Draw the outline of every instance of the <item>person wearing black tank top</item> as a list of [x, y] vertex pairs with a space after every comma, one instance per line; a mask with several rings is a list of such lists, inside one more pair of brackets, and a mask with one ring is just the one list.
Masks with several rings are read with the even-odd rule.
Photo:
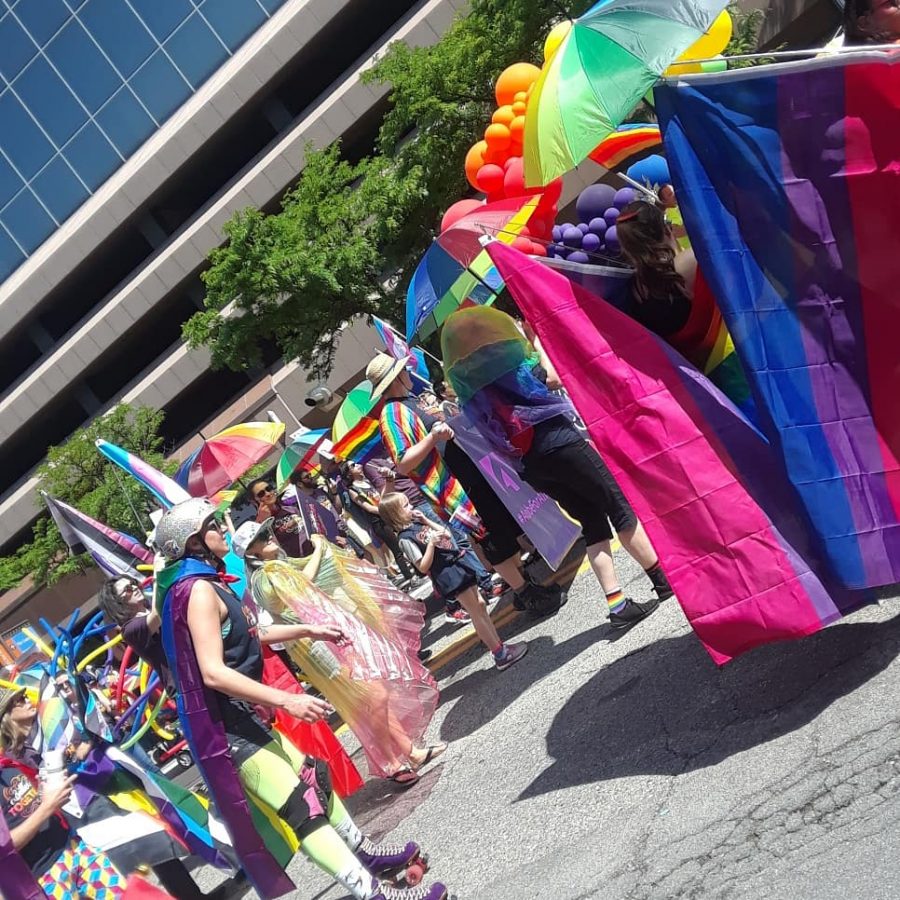
[[[298, 624], [259, 625], [254, 612], [219, 578], [229, 546], [216, 519], [216, 508], [206, 500], [187, 500], [164, 513], [156, 532], [156, 543], [178, 571], [170, 577], [163, 610], [164, 646], [181, 691], [191, 688], [192, 673], [198, 672], [209, 700], [218, 706], [218, 723], [227, 738], [227, 753], [245, 792], [272, 809], [295, 833], [303, 853], [360, 900], [446, 900], [446, 888], [438, 883], [412, 891], [401, 891], [377, 877], [405, 866], [420, 854], [416, 843], [393, 847], [376, 845], [364, 836], [332, 789], [326, 765], [303, 754], [269, 725], [268, 710], [279, 709], [305, 722], [317, 722], [331, 713], [331, 707], [320, 698], [286, 692], [262, 684], [262, 643], [283, 643], [304, 638], [338, 642], [344, 638], [339, 628]], [[197, 732], [198, 719], [179, 703], [179, 715], [186, 719], [186, 733]], [[215, 800], [215, 787], [207, 773], [216, 762], [201, 751], [201, 766]], [[234, 816], [232, 831], [247, 825]], [[255, 861], [242, 859], [245, 869]], [[192, 652], [194, 660], [183, 658]]]

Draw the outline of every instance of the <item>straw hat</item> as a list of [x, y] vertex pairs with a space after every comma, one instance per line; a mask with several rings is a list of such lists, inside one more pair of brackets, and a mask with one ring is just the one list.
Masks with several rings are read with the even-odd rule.
[[4, 717], [16, 699], [25, 694], [25, 688], [7, 688], [0, 691], [0, 720]]
[[366, 377], [373, 385], [371, 395], [373, 400], [380, 398], [384, 392], [406, 367], [406, 360], [397, 360], [385, 353], [378, 353], [370, 362], [366, 369]]

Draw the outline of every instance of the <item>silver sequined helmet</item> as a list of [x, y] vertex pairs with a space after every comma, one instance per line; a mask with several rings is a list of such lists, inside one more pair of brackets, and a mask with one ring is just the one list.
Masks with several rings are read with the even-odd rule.
[[161, 553], [171, 560], [177, 560], [185, 555], [187, 542], [192, 537], [200, 535], [204, 525], [216, 514], [217, 508], [206, 498], [192, 498], [176, 504], [164, 513], [157, 526], [155, 536], [155, 542]]

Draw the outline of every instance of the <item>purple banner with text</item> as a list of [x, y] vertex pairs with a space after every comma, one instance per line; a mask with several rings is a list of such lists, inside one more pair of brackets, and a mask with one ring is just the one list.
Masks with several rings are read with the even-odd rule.
[[491, 486], [549, 566], [556, 571], [581, 535], [580, 527], [563, 513], [554, 501], [545, 494], [537, 492], [520, 478], [511, 460], [491, 448], [475, 427], [462, 415], [447, 421], [454, 431], [456, 442], [478, 466]]

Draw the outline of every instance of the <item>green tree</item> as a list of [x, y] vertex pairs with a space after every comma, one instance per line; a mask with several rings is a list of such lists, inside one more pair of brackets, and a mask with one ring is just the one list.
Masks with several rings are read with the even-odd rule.
[[[162, 452], [163, 440], [159, 433], [164, 417], [158, 410], [121, 404], [109, 413], [76, 432], [64, 444], [49, 449], [45, 460], [37, 471], [40, 489], [115, 528], [140, 537], [150, 525], [148, 512], [155, 506], [150, 496], [139, 484], [101, 456], [94, 445], [96, 438], [103, 438], [134, 453], [147, 462], [163, 471], [171, 472], [175, 465], [165, 462]], [[39, 584], [53, 583], [68, 573], [81, 572], [92, 563], [87, 555], [72, 557], [50, 516], [45, 513], [34, 524], [32, 540], [10, 556], [0, 558], [0, 590], [9, 590], [29, 575]]]
[[285, 197], [281, 213], [268, 216], [252, 208], [236, 214], [224, 227], [228, 243], [210, 253], [210, 267], [203, 275], [207, 291], [204, 308], [186, 323], [182, 334], [191, 346], [208, 346], [214, 366], [241, 370], [261, 362], [264, 347], [272, 341], [287, 360], [298, 360], [319, 377], [331, 370], [338, 327], [356, 314], [375, 314], [402, 323], [404, 294], [413, 268], [433, 238], [443, 210], [469, 191], [462, 168], [466, 151], [483, 133], [495, 104], [492, 85], [503, 68], [516, 61], [541, 62], [543, 40], [555, 21], [582, 13], [591, 0], [472, 0], [468, 14], [457, 19], [440, 41], [430, 48], [411, 49], [401, 42], [393, 43], [367, 76], [369, 80], [390, 85], [390, 108], [381, 126], [375, 155], [353, 165], [341, 159], [339, 147], [309, 153], [295, 189]]

